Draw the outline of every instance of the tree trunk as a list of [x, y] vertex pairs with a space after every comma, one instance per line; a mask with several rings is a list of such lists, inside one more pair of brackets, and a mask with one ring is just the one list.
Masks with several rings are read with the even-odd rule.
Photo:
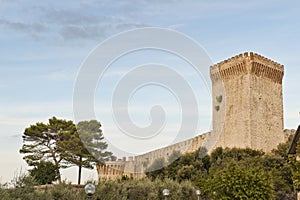
[[56, 167], [56, 170], [57, 178], [59, 182], [60, 184], [61, 182], [61, 176], [60, 171], [59, 164], [55, 157], [53, 157], [54, 163]]
[[[81, 164], [79, 165], [78, 178], [78, 183], [80, 186], [81, 182], [81, 177], [82, 165]], [[80, 163], [82, 162], [82, 156], [80, 156]]]
[[57, 175], [57, 177], [60, 184], [61, 182], [61, 177], [59, 168], [58, 167], [56, 171]]

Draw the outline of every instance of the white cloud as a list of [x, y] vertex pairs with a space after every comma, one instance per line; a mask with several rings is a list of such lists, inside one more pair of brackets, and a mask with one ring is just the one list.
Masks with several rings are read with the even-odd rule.
[[72, 118], [72, 103], [64, 102], [33, 102], [31, 103], [25, 103], [6, 105], [1, 105], [0, 108], [1, 112], [0, 117], [0, 124], [5, 125], [24, 125], [28, 126], [37, 122], [47, 122], [48, 118], [54, 116], [66, 118]]
[[55, 72], [50, 72], [46, 74], [41, 76], [43, 78], [45, 78], [49, 80], [60, 81], [74, 81], [76, 77], [76, 71], [72, 70], [64, 69], [63, 70], [53, 71]]

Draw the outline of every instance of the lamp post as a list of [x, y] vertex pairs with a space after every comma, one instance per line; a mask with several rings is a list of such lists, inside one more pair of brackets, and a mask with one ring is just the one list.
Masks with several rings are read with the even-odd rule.
[[163, 194], [165, 198], [165, 200], [167, 200], [167, 198], [169, 195], [169, 190], [168, 189], [164, 189], [163, 192]]
[[84, 189], [85, 189], [85, 193], [87, 194], [87, 198], [90, 199], [92, 199], [92, 197], [95, 192], [95, 186], [92, 184], [90, 183], [86, 185]]
[[198, 188], [196, 191], [197, 199], [200, 200], [200, 196], [201, 192]]
[[213, 191], [213, 195], [214, 197], [212, 198], [216, 199], [216, 193], [217, 192]]

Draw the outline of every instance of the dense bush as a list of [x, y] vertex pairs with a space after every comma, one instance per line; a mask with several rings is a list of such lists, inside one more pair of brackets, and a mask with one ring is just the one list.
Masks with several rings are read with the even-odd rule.
[[182, 156], [177, 160], [168, 166], [156, 171], [147, 173], [147, 176], [153, 180], [156, 178], [163, 180], [168, 178], [179, 182], [189, 180], [197, 187], [201, 188], [202, 192], [202, 198], [223, 199], [282, 199], [286, 200], [295, 198], [295, 193], [293, 187], [292, 173], [287, 154], [287, 149], [289, 145], [285, 144], [281, 144], [278, 148], [271, 153], [265, 153], [261, 151], [249, 149], [229, 148], [217, 148], [209, 155], [204, 155], [203, 150], [193, 153], [186, 154]]
[[34, 179], [38, 186], [39, 185], [50, 184], [55, 181], [57, 180], [57, 169], [55, 165], [52, 162], [48, 161], [40, 161], [42, 162], [38, 162], [34, 168], [30, 170], [29, 169], [30, 176], [34, 178]]
[[170, 193], [169, 199], [192, 199], [190, 200], [197, 199], [195, 192], [195, 188], [192, 183], [187, 181], [185, 182], [179, 183], [175, 181], [168, 179], [163, 180], [157, 179], [153, 181], [147, 178], [139, 180], [113, 181], [109, 181], [103, 182], [97, 185], [97, 191], [95, 195], [98, 198], [102, 200], [118, 200], [122, 199], [127, 200], [149, 200], [147, 199], [156, 200], [160, 200], [164, 199], [162, 192], [165, 188], [169, 189]]
[[[139, 180], [127, 180], [109, 181], [101, 182], [96, 185], [96, 191], [92, 199], [111, 200], [149, 200], [147, 199], [156, 200], [163, 200], [164, 198], [162, 192], [163, 189], [167, 188], [170, 192], [169, 200], [182, 199], [196, 200], [197, 198], [195, 194], [195, 188], [191, 182], [185, 181], [181, 183], [168, 179], [163, 181], [158, 179], [152, 181], [146, 178]], [[54, 186], [43, 189], [34, 189], [33, 186], [29, 185], [23, 187], [12, 189], [5, 189], [0, 190], [0, 194], [1, 200], [8, 200], [12, 199], [29, 200], [81, 200], [86, 198], [83, 188], [75, 188], [69, 184], [62, 183]]]
[[35, 189], [32, 184], [28, 184], [28, 185], [12, 189], [1, 189], [0, 192], [0, 199], [3, 200], [17, 200], [15, 199], [22, 200], [72, 200], [80, 200], [85, 199], [85, 195], [83, 189], [74, 188], [74, 187], [69, 184], [61, 183], [61, 184], [49, 186], [48, 188], [39, 189]]

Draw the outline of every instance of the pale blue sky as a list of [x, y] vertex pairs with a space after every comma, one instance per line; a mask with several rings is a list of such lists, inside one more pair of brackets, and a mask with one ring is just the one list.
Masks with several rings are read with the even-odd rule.
[[[9, 181], [13, 176], [16, 170], [26, 166], [18, 152], [22, 144], [21, 136], [25, 127], [38, 121], [46, 121], [50, 116], [72, 119], [72, 99], [74, 82], [80, 65], [97, 44], [114, 34], [131, 29], [151, 26], [174, 29], [188, 35], [204, 47], [214, 63], [246, 51], [254, 51], [285, 65], [284, 90], [284, 106], [285, 128], [296, 128], [299, 123], [300, 99], [299, 89], [300, 65], [300, 38], [300, 5], [299, 1], [260, 0], [248, 1], [229, 0], [225, 1], [184, 1], [170, 0], [162, 1], [154, 0], [110, 1], [106, 0], [98, 1], [66, 1], [0, 0], [0, 111], [0, 145], [1, 165], [0, 182]], [[115, 72], [112, 67], [111, 73], [118, 72], [121, 66], [130, 65], [135, 58], [139, 58], [135, 64], [163, 59], [166, 64], [176, 63], [178, 68], [187, 64], [169, 55], [144, 52], [143, 56], [133, 54], [115, 63]], [[103, 123], [103, 129], [109, 132], [109, 125], [103, 122], [107, 121], [109, 111], [101, 110], [101, 100], [105, 99], [105, 95], [97, 93], [95, 97], [99, 102], [99, 111], [97, 115]], [[208, 130], [210, 114], [204, 113], [201, 117], [206, 123], [200, 124], [199, 132]], [[210, 112], [210, 101], [206, 98], [201, 105], [206, 112]], [[147, 100], [145, 105], [141, 103], [143, 99], [137, 95], [137, 109], [142, 106], [146, 106], [152, 102]], [[72, 170], [64, 173], [71, 180], [76, 180], [76, 173]], [[171, 116], [171, 132], [179, 119]], [[144, 116], [137, 112], [131, 117], [141, 120]], [[166, 97], [162, 96], [156, 101], [161, 101]], [[172, 108], [173, 103], [174, 99], [169, 101]], [[85, 176], [91, 178], [88, 171]], [[108, 77], [107, 85], [110, 85]]]

